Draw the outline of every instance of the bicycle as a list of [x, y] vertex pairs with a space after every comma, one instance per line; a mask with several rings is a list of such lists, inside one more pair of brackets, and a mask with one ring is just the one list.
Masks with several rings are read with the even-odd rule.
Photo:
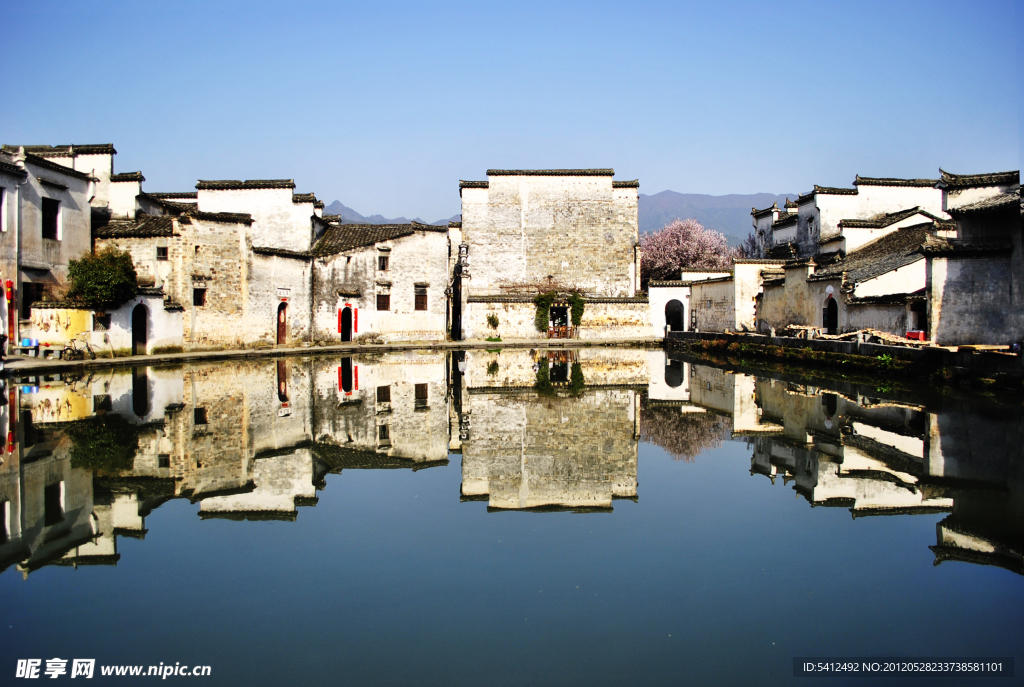
[[78, 342], [72, 338], [65, 346], [62, 352], [62, 359], [67, 360], [83, 360], [87, 352], [91, 359], [95, 360], [97, 356], [91, 347], [88, 342], [82, 342], [84, 349], [78, 347]]

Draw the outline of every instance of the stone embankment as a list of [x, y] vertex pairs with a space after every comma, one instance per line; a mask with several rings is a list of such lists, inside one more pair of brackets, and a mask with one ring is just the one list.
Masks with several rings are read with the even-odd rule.
[[8, 356], [4, 375], [11, 377], [20, 377], [28, 375], [51, 374], [115, 367], [140, 367], [202, 361], [238, 360], [266, 357], [372, 354], [411, 350], [462, 350], [516, 348], [544, 349], [553, 348], [580, 348], [598, 346], [633, 347], [661, 346], [661, 340], [653, 337], [642, 337], [634, 339], [590, 339], [584, 340], [562, 339], [541, 339], [493, 341], [398, 342], [387, 344], [350, 343], [324, 346], [274, 347], [254, 349], [203, 351], [120, 357], [101, 357], [75, 361], [18, 356]]
[[955, 349], [927, 346], [899, 346], [848, 341], [775, 337], [753, 334], [698, 332], [671, 332], [666, 336], [665, 343], [667, 351], [688, 351], [693, 353], [755, 359], [774, 359], [784, 363], [832, 368], [843, 372], [887, 378], [893, 376], [926, 379], [937, 382], [1006, 390], [1024, 394], [1024, 356], [1003, 351], [979, 350], [964, 346]]

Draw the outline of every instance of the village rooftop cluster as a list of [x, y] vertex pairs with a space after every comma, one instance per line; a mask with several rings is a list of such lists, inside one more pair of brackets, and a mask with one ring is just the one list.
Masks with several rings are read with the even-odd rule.
[[[1024, 339], [1019, 173], [941, 174], [937, 179], [856, 178], [853, 189], [819, 187], [785, 206], [751, 211], [759, 257], [739, 259], [726, 271], [682, 271], [679, 280], [644, 283], [641, 268], [637, 181], [615, 180], [613, 169], [488, 170], [486, 181], [460, 181], [462, 221], [447, 224], [355, 225], [323, 213], [324, 205], [313, 193], [297, 193], [294, 180], [200, 180], [190, 192], [146, 192], [142, 172], [114, 173], [114, 145], [4, 145], [0, 154], [0, 263], [7, 294], [2, 303], [9, 337], [32, 348], [58, 347], [75, 338], [114, 355], [357, 342], [418, 342], [568, 338], [637, 341], [663, 336], [667, 330], [778, 332], [796, 327], [828, 336], [869, 329], [944, 345], [1012, 343]], [[91, 309], [65, 300], [69, 261], [112, 246], [131, 255], [142, 287], [135, 299], [111, 309]]]

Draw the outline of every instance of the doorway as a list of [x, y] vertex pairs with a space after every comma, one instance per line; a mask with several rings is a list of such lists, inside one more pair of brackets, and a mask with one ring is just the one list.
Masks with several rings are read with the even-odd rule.
[[277, 317], [277, 329], [276, 342], [279, 346], [286, 342], [287, 302], [283, 302], [278, 306]]
[[669, 326], [671, 331], [683, 331], [685, 328], [685, 310], [683, 305], [680, 300], [673, 299], [666, 304], [665, 311], [666, 324]]
[[288, 403], [288, 374], [287, 361], [283, 360], [278, 360], [276, 364], [277, 380], [277, 391], [280, 403]]
[[148, 310], [144, 304], [139, 304], [132, 310], [132, 355], [146, 355], [147, 330]]
[[833, 335], [837, 333], [838, 325], [838, 306], [836, 300], [830, 295], [827, 299], [823, 312], [823, 326], [827, 334]]
[[340, 322], [341, 342], [350, 342], [352, 339], [352, 322], [353, 318], [352, 309], [346, 306], [340, 313]]

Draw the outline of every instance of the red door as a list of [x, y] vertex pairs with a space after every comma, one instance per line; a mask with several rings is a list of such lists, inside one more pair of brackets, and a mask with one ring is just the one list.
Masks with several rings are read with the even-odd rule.
[[278, 308], [277, 323], [277, 344], [281, 345], [286, 342], [287, 303], [281, 303]]

